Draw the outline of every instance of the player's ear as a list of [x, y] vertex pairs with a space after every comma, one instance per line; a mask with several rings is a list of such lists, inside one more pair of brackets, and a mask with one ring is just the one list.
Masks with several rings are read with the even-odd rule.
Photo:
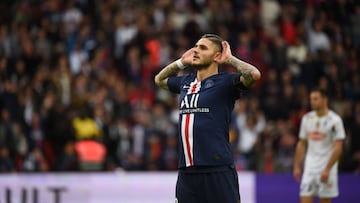
[[214, 61], [217, 62], [221, 61], [221, 56], [223, 54], [219, 51], [215, 53], [214, 57]]

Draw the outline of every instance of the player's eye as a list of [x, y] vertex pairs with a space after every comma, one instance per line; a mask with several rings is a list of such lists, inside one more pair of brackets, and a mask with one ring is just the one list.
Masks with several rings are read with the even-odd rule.
[[198, 47], [202, 50], [207, 50], [209, 48], [205, 47], [207, 46], [201, 45]]

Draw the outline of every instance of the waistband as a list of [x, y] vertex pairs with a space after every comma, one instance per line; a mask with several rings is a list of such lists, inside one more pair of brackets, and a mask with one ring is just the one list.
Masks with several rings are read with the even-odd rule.
[[230, 165], [211, 166], [199, 166], [183, 167], [178, 169], [179, 172], [190, 173], [202, 173], [219, 172], [226, 171], [235, 169], [235, 165], [234, 164], [230, 164]]

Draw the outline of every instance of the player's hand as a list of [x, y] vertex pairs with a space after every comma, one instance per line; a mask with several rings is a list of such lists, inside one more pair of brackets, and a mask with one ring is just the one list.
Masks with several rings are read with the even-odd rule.
[[295, 180], [298, 182], [300, 181], [301, 175], [301, 171], [302, 173], [301, 168], [295, 167], [293, 171], [293, 175]]
[[220, 55], [214, 59], [217, 63], [222, 64], [226, 63], [232, 56], [232, 55], [229, 43], [227, 41], [223, 41], [222, 43], [222, 47], [223, 49], [221, 55]]
[[186, 66], [190, 66], [192, 63], [193, 58], [194, 54], [193, 48], [192, 48], [188, 50], [182, 55], [181, 60], [181, 62]]
[[328, 180], [330, 171], [328, 169], [324, 169], [326, 170], [323, 170], [320, 177], [320, 181], [324, 183], [326, 183]]

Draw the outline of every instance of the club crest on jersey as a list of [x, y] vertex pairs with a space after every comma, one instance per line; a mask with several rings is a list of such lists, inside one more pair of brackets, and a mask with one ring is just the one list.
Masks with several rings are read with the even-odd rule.
[[210, 79], [206, 81], [205, 84], [205, 88], [209, 88], [213, 86], [214, 84], [213, 80]]

